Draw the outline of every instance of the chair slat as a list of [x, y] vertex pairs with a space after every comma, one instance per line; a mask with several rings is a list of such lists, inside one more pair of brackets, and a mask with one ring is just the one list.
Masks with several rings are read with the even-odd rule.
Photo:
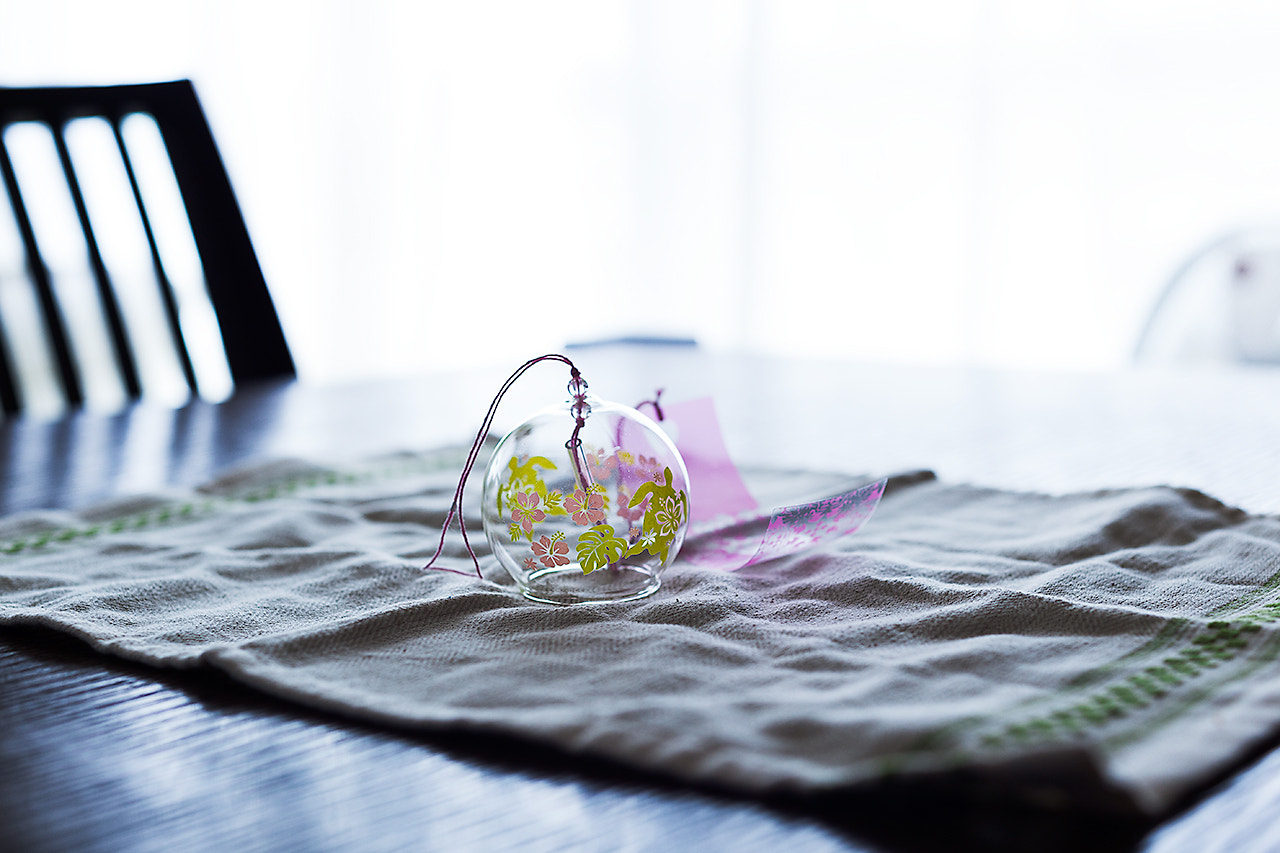
[[0, 175], [3, 179], [25, 251], [28, 271], [36, 294], [47, 336], [54, 353], [58, 375], [67, 405], [77, 408], [85, 403], [82, 381], [71, 351], [64, 318], [54, 295], [48, 269], [40, 253], [31, 221], [24, 203], [12, 162], [4, 145], [0, 143]]
[[124, 165], [151, 254], [158, 288], [165, 311], [172, 342], [189, 389], [193, 395], [198, 392], [197, 381], [190, 354], [186, 345], [179, 317], [176, 297], [172, 283], [165, 269], [157, 240], [149, 217], [135, 170], [122, 133], [123, 116], [114, 116], [110, 122], [120, 155]]
[[0, 409], [7, 417], [18, 413], [22, 407], [22, 400], [17, 388], [15, 374], [10, 360], [8, 340], [2, 328], [0, 328]]
[[52, 128], [55, 145], [75, 208], [85, 242], [97, 288], [101, 309], [106, 320], [114, 358], [128, 397], [135, 400], [141, 397], [141, 386], [135, 357], [125, 329], [118, 300], [100, 251], [80, 185], [65, 139], [65, 125], [60, 124]]

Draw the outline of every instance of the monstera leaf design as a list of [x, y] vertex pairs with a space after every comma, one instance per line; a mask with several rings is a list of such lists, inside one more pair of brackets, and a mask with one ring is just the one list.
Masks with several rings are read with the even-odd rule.
[[610, 525], [599, 524], [580, 534], [576, 548], [577, 559], [585, 574], [606, 566], [620, 559], [626, 550], [628, 543], [623, 539], [618, 537]]

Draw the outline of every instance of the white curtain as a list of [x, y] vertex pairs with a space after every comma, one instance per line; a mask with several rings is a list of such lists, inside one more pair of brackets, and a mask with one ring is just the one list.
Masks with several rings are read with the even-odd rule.
[[527, 2], [66, 0], [0, 0], [0, 86], [194, 78], [223, 150], [303, 378], [323, 382], [484, 362], [509, 362], [565, 344], [625, 335], [691, 336], [710, 347], [895, 360], [1093, 368], [1123, 364], [1164, 276], [1202, 240], [1280, 209], [1280, 123], [1273, 114], [1280, 85], [1280, 5], [1242, 0], [910, 0], [896, 3], [841, 0], [602, 0]]

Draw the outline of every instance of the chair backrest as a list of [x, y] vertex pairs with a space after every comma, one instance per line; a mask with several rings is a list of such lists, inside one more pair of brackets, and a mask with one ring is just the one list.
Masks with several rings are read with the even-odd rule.
[[1175, 271], [1158, 297], [1140, 335], [1134, 358], [1140, 363], [1170, 365], [1246, 364], [1280, 365], [1280, 228], [1274, 223], [1261, 223], [1226, 233], [1192, 253]]
[[[36, 122], [49, 127], [80, 227], [115, 365], [128, 398], [135, 399], [142, 393], [137, 357], [100, 240], [101, 227], [95, 228], [66, 136], [67, 124], [81, 118], [102, 118], [110, 125], [150, 250], [155, 279], [176, 356], [191, 394], [200, 393], [169, 269], [153, 225], [155, 221], [122, 128], [133, 114], [150, 115], [159, 131], [185, 211], [233, 382], [295, 375], [294, 365], [223, 162], [190, 80], [149, 84], [93, 87], [0, 88], [0, 136], [15, 123]], [[68, 325], [31, 214], [31, 200], [23, 197], [23, 182], [5, 145], [0, 144], [0, 171], [20, 237], [26, 273], [34, 292], [61, 393], [70, 407], [80, 406], [85, 400], [83, 377], [68, 339]], [[8, 414], [22, 410], [23, 402], [8, 346], [0, 339], [0, 405]]]

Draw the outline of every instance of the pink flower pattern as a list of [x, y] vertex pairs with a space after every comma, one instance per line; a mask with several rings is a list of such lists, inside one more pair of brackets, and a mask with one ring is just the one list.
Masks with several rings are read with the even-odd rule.
[[617, 512], [620, 517], [632, 524], [642, 519], [648, 509], [651, 496], [647, 496], [640, 504], [633, 508], [629, 506], [632, 496], [630, 492], [623, 487], [619, 487]]
[[780, 508], [772, 512], [764, 535], [757, 537], [738, 537], [725, 533], [708, 535], [705, 545], [687, 559], [696, 565], [730, 571], [796, 553], [856, 532], [875, 511], [887, 481], [882, 480], [845, 493], [808, 504]]
[[551, 567], [568, 564], [570, 560], [568, 556], [568, 543], [562, 539], [553, 540], [550, 536], [544, 535], [532, 545], [533, 552], [541, 561], [544, 566]]
[[660, 483], [663, 470], [663, 465], [657, 461], [656, 456], [646, 456], [642, 454], [638, 456], [638, 466], [641, 470], [644, 477], [648, 479], [658, 478]]
[[533, 524], [543, 521], [546, 517], [546, 513], [541, 507], [542, 497], [535, 492], [529, 491], [516, 493], [517, 504], [512, 507], [512, 521], [519, 524], [526, 534], [532, 535]]
[[616, 469], [618, 461], [616, 457], [612, 454], [606, 455], [602, 449], [588, 454], [587, 459], [592, 475], [599, 479], [607, 479], [612, 472]]
[[587, 526], [602, 523], [605, 517], [604, 508], [604, 496], [596, 491], [586, 495], [581, 489], [575, 489], [572, 495], [567, 496], [564, 501], [565, 510], [571, 514], [574, 522], [580, 525]]

